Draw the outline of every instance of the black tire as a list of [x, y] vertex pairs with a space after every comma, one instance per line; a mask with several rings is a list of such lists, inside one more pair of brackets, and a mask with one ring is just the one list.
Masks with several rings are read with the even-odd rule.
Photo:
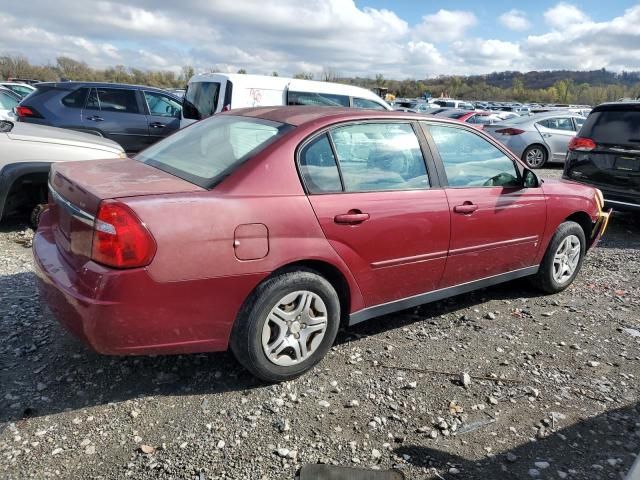
[[[522, 155], [522, 159], [529, 168], [534, 169], [540, 168], [546, 164], [548, 160], [548, 153], [545, 147], [538, 144], [534, 144], [526, 148]], [[535, 161], [533, 157], [535, 153], [539, 153], [539, 155], [535, 155]]]
[[[586, 250], [586, 241], [584, 232], [582, 228], [578, 223], [571, 221], [566, 221], [560, 224], [551, 240], [540, 266], [538, 273], [531, 279], [534, 285], [547, 293], [557, 293], [562, 291], [571, 285], [581, 268]], [[554, 258], [558, 249], [563, 241], [569, 236], [573, 236], [577, 237], [580, 243], [580, 256], [576, 268], [568, 279], [560, 283], [554, 278]]]
[[[267, 382], [281, 382], [293, 379], [308, 371], [321, 361], [334, 343], [340, 325], [340, 302], [339, 297], [332, 285], [323, 277], [313, 270], [298, 270], [284, 273], [268, 279], [258, 286], [245, 303], [238, 316], [231, 336], [230, 347], [237, 360], [253, 375]], [[303, 290], [309, 291], [318, 295], [326, 307], [327, 323], [324, 336], [317, 348], [308, 358], [294, 365], [288, 366], [281, 366], [269, 360], [262, 347], [262, 331], [268, 316], [280, 300], [288, 294]]]
[[37, 204], [32, 210], [29, 218], [31, 227], [36, 231], [42, 214], [47, 208], [47, 204]]

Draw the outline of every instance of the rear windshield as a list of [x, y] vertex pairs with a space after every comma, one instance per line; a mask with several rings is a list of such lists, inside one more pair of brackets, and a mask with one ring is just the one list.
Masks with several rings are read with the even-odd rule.
[[138, 160], [204, 188], [211, 188], [232, 172], [236, 167], [262, 150], [293, 127], [287, 124], [258, 119], [228, 115], [213, 116], [205, 121], [196, 123], [172, 135], [141, 152], [134, 158]]
[[221, 84], [218, 82], [191, 82], [188, 86], [183, 99], [183, 117], [187, 119], [200, 120], [209, 117], [215, 113], [219, 97]]
[[614, 110], [598, 111], [590, 114], [584, 124], [578, 136], [594, 139], [593, 140], [598, 143], [623, 145], [628, 144], [636, 145], [640, 143], [640, 108], [635, 110]]
[[441, 116], [454, 119], [458, 119], [469, 113], [470, 112], [465, 111], [461, 112], [457, 111], [444, 111], [437, 114]]

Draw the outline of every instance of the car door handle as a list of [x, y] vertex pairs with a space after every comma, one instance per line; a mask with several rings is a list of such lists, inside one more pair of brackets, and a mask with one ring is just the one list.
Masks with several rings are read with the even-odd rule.
[[542, 136], [546, 138], [550, 137], [553, 135], [548, 133], [543, 133]]
[[363, 213], [359, 210], [350, 210], [348, 213], [336, 215], [334, 218], [334, 222], [337, 224], [342, 224], [353, 225], [361, 223], [369, 219], [370, 215], [367, 213]]
[[97, 121], [103, 121], [104, 119], [102, 117], [98, 116], [91, 116], [86, 118], [88, 119], [86, 120]]
[[154, 122], [149, 124], [149, 126], [153, 128], [164, 128], [165, 126], [166, 125], [159, 122]]
[[467, 214], [471, 214], [477, 210], [478, 206], [469, 202], [465, 202], [464, 204], [460, 205], [454, 206], [454, 212], [456, 213]]

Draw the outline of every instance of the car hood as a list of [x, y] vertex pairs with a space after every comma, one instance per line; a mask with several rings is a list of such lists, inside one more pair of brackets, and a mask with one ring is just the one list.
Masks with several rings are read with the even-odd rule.
[[543, 178], [542, 187], [546, 195], [581, 197], [589, 200], [595, 203], [595, 188], [590, 186], [578, 183], [570, 180], [560, 179], [555, 179]]
[[11, 130], [7, 135], [11, 140], [33, 142], [48, 143], [103, 150], [107, 153], [116, 155], [124, 151], [122, 147], [114, 141], [90, 134], [79, 132], [72, 130], [20, 122], [16, 122]]

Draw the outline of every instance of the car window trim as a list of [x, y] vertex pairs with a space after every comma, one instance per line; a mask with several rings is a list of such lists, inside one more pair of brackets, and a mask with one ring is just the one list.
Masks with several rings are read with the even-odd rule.
[[[416, 125], [417, 121], [414, 119], [379, 119], [355, 120], [340, 122], [326, 126], [321, 129], [314, 132], [300, 142], [296, 148], [295, 157], [295, 164], [297, 172], [306, 195], [324, 195], [374, 193], [396, 192], [403, 191], [418, 191], [422, 190], [427, 191], [444, 187], [438, 182], [434, 183], [434, 179], [431, 178], [432, 171], [429, 167], [429, 163], [425, 157], [425, 151], [422, 146], [419, 132], [420, 128]], [[352, 125], [372, 124], [370, 123], [392, 123], [409, 124], [412, 128], [418, 140], [430, 185], [429, 188], [394, 189], [384, 190], [346, 191], [345, 190], [340, 163], [330, 131], [335, 128]], [[342, 188], [342, 192], [310, 192], [304, 180], [300, 167], [300, 156], [305, 146], [320, 137], [324, 132], [328, 134], [331, 147], [341, 180]]]
[[447, 127], [466, 131], [477, 136], [486, 141], [496, 148], [512, 161], [518, 175], [518, 181], [523, 185], [523, 173], [524, 167], [517, 158], [514, 157], [512, 153], [496, 141], [483, 135], [473, 127], [467, 127], [463, 124], [456, 125], [448, 122], [439, 122], [431, 120], [420, 120], [419, 122], [425, 135], [433, 149], [433, 153], [437, 160], [436, 164], [439, 174], [441, 171], [443, 180], [443, 188], [455, 189], [476, 188], [489, 188], [516, 189], [520, 187], [490, 186], [481, 185], [477, 186], [454, 186], [450, 185], [443, 162], [434, 140], [428, 128], [431, 125]]

